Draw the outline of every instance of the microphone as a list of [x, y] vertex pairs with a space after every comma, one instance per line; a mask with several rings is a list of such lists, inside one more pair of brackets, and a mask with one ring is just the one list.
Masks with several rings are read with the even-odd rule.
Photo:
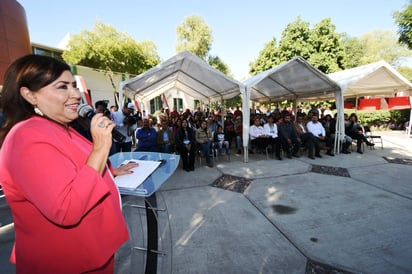
[[[87, 104], [80, 104], [78, 108], [78, 113], [80, 117], [88, 121], [90, 125], [90, 122], [95, 113], [92, 107]], [[125, 136], [114, 128], [113, 128], [112, 132], [112, 136], [114, 140], [121, 143], [125, 140]]]

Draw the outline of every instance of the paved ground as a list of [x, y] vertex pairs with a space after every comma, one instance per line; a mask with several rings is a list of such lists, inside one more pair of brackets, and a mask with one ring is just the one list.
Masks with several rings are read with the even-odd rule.
[[[249, 163], [243, 163], [243, 158], [233, 155], [230, 162], [221, 158], [214, 169], [199, 165], [193, 173], [178, 169], [158, 193], [159, 208], [168, 209], [159, 213], [160, 231], [163, 239], [159, 248], [167, 254], [160, 256], [160, 273], [366, 273], [412, 273], [412, 189], [411, 185], [412, 163], [412, 139], [407, 137], [401, 132], [384, 132], [383, 137], [384, 149], [366, 150], [363, 155], [355, 153], [313, 160], [304, 157], [284, 160], [267, 160], [265, 155], [249, 155]], [[13, 238], [13, 229], [7, 207], [0, 200], [0, 222], [4, 224], [0, 229], [0, 273], [14, 273], [14, 268], [7, 262]], [[134, 254], [133, 264], [126, 252], [131, 249], [129, 243], [119, 252], [117, 273], [141, 273], [143, 262], [141, 253]], [[125, 211], [125, 215], [134, 230], [135, 242], [143, 242], [145, 231], [141, 227], [144, 220], [144, 211]], [[222, 186], [237, 190], [246, 188], [242, 193], [213, 186], [214, 181], [224, 182]]]

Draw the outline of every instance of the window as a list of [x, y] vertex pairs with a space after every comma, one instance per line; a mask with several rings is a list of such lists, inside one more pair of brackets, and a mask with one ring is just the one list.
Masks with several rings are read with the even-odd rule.
[[55, 58], [63, 61], [62, 54], [63, 53], [56, 50], [49, 49], [36, 46], [32, 46], [32, 48], [33, 54], [38, 55], [47, 56]]
[[154, 113], [162, 107], [162, 101], [160, 96], [155, 97], [154, 99], [150, 100], [150, 113]]
[[180, 111], [180, 109], [183, 109], [183, 103], [181, 98], [173, 98], [173, 106], [176, 107], [177, 112], [178, 111]]

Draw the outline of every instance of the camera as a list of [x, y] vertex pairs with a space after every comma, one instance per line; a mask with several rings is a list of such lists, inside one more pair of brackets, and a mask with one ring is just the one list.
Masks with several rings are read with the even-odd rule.
[[137, 121], [135, 117], [133, 116], [129, 116], [125, 117], [125, 118], [123, 122], [126, 125], [132, 125], [137, 123]]

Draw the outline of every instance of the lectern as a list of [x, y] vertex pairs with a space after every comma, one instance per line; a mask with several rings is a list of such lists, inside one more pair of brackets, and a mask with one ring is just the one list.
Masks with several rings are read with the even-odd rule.
[[133, 160], [137, 160], [160, 161], [158, 168], [146, 178], [142, 184], [133, 189], [119, 188], [122, 198], [122, 205], [123, 211], [129, 230], [130, 240], [119, 251], [116, 257], [116, 272], [121, 273], [157, 273], [160, 267], [159, 272], [164, 273], [171, 272], [171, 261], [172, 255], [170, 226], [166, 204], [160, 195], [156, 195], [156, 191], [161, 187], [174, 172], [178, 165], [180, 159], [179, 155], [173, 154], [150, 152], [121, 152], [113, 155], [109, 158], [113, 167], [117, 167], [126, 161]]

